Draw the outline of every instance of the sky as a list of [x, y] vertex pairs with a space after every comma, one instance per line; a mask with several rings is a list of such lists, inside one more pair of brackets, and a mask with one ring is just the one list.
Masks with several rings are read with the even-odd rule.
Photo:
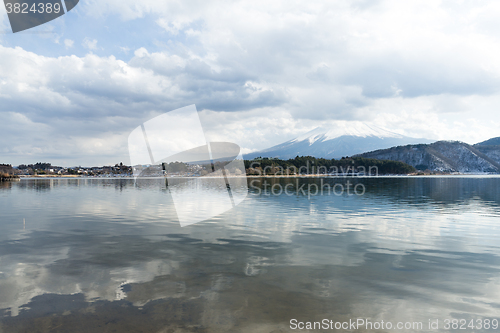
[[127, 137], [136, 127], [160, 114], [195, 103], [205, 127], [213, 139], [238, 143], [244, 153], [267, 148], [293, 138], [319, 126], [332, 126], [339, 121], [364, 121], [407, 136], [440, 140], [458, 140], [473, 144], [500, 135], [500, 19], [500, 3], [493, 1], [411, 1], [373, 0], [316, 2], [306, 1], [244, 1], [80, 0], [78, 6], [62, 17], [24, 32], [12, 34], [5, 8], [0, 5], [0, 162], [16, 165], [43, 162], [66, 166], [84, 166], [129, 163]]

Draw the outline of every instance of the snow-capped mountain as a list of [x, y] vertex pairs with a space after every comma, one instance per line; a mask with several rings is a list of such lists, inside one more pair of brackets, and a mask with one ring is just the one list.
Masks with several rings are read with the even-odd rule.
[[431, 140], [407, 137], [400, 134], [394, 133], [376, 126], [357, 121], [338, 121], [335, 126], [327, 127], [319, 127], [294, 139], [261, 151], [250, 153], [245, 155], [246, 160], [258, 157], [273, 157], [283, 159], [289, 159], [298, 156], [311, 156], [321, 158], [333, 158], [337, 159], [345, 156], [349, 156], [379, 149], [383, 149], [403, 145], [434, 142]]

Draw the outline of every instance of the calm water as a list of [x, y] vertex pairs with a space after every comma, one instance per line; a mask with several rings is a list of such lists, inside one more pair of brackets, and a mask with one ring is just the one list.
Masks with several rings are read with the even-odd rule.
[[[476, 320], [467, 332], [499, 332], [476, 325], [477, 320], [500, 319], [500, 178], [449, 178], [384, 178], [351, 180], [364, 185], [365, 195], [331, 194], [305, 195], [296, 189], [304, 184], [319, 184], [319, 179], [258, 179], [252, 184], [249, 196], [233, 210], [204, 222], [183, 228], [179, 226], [169, 191], [159, 182], [136, 186], [133, 180], [61, 179], [53, 180], [24, 180], [0, 185], [0, 332], [298, 332], [291, 328], [290, 321], [311, 322], [327, 319], [340, 323], [361, 318], [375, 322], [423, 322], [422, 332], [438, 331], [427, 326], [438, 319], [439, 331], [447, 331], [444, 321], [455, 319]], [[270, 190], [288, 185], [290, 194], [271, 195]], [[330, 179], [328, 184], [345, 184], [346, 179]], [[392, 331], [385, 329], [372, 330], [362, 327], [355, 331]]]

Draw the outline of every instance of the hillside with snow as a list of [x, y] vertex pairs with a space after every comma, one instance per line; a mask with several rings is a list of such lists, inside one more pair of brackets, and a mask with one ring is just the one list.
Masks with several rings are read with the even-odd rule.
[[491, 146], [490, 150], [488, 146], [474, 146], [458, 141], [439, 141], [431, 144], [425, 144], [401, 146], [364, 153], [359, 155], [361, 157], [388, 160], [400, 161], [413, 166], [419, 170], [426, 170], [448, 172], [471, 173], [500, 173], [500, 146]]
[[493, 160], [500, 164], [500, 137], [496, 137], [476, 144], [473, 147]]
[[298, 137], [283, 143], [261, 151], [250, 153], [245, 155], [246, 160], [258, 157], [273, 157], [283, 159], [289, 159], [298, 156], [311, 156], [319, 158], [333, 158], [338, 159], [345, 156], [349, 156], [373, 150], [389, 148], [395, 146], [432, 142], [432, 140], [413, 138], [389, 131], [379, 127], [356, 121], [338, 121], [335, 126], [327, 127], [319, 127]]

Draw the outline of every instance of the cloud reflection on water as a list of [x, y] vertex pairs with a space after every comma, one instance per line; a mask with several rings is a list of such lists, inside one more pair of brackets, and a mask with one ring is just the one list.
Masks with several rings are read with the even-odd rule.
[[[11, 185], [0, 203], [2, 214], [0, 249], [0, 306], [8, 316], [2, 319], [4, 329], [28, 328], [56, 314], [53, 321], [66, 327], [87, 318], [80, 331], [105, 323], [123, 331], [133, 331], [134, 321], [148, 319], [151, 331], [175, 326], [188, 332], [201, 329], [209, 332], [286, 329], [289, 319], [313, 320], [327, 318], [342, 320], [359, 317], [388, 320], [417, 320], [498, 316], [500, 289], [500, 262], [498, 245], [499, 179], [364, 179], [368, 191], [364, 197], [315, 196], [310, 200], [303, 196], [258, 196], [250, 194], [246, 201], [233, 210], [204, 223], [187, 228], [179, 228], [167, 193], [159, 186], [137, 189], [130, 180], [25, 180]], [[24, 217], [28, 223], [25, 231], [20, 222]]]

